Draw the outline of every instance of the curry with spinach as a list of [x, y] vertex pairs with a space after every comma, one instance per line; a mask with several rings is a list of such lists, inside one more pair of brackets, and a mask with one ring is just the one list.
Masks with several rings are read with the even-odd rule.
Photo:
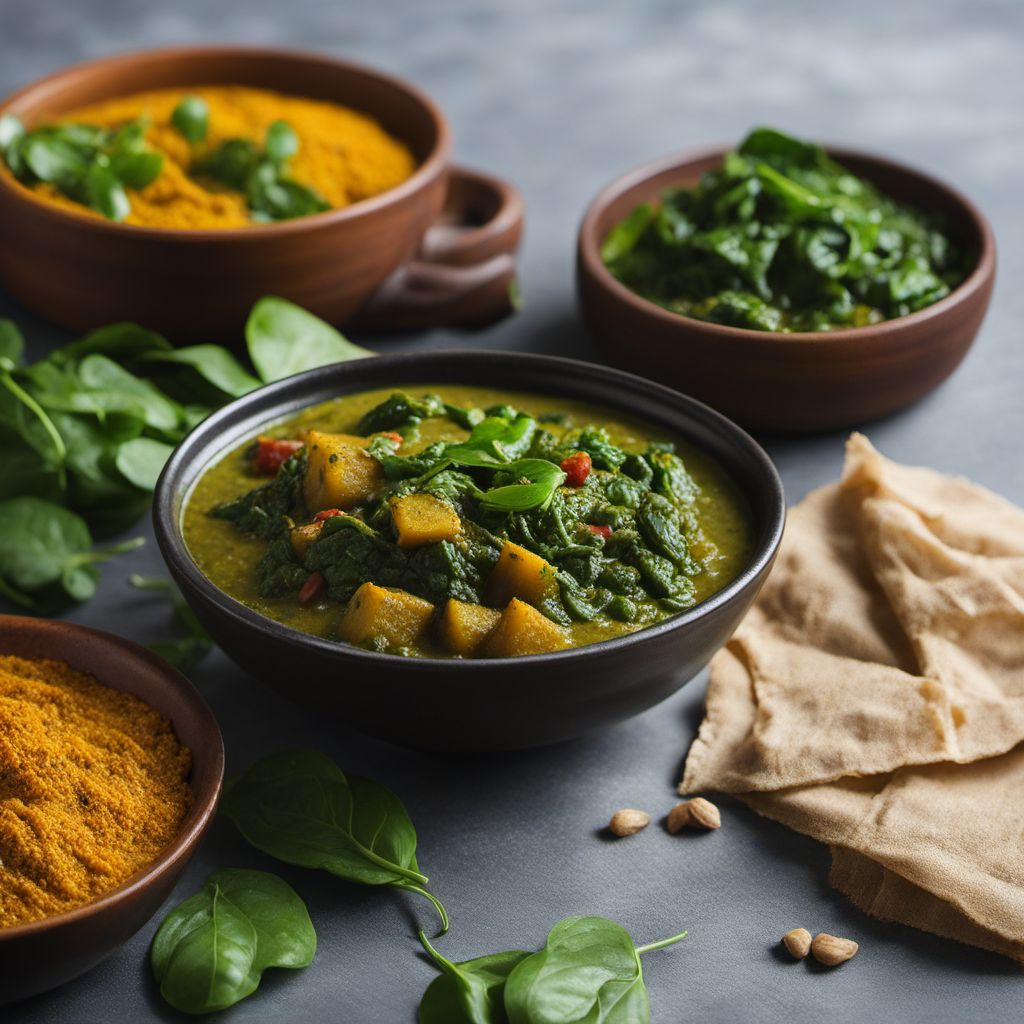
[[533, 654], [586, 644], [649, 626], [712, 595], [737, 575], [750, 554], [750, 535], [741, 497], [717, 464], [691, 446], [598, 407], [530, 395], [461, 386], [352, 394], [311, 408], [227, 456], [202, 476], [189, 499], [184, 518], [185, 539], [200, 569], [222, 590], [256, 610], [299, 630], [380, 651], [414, 656], [497, 657]]

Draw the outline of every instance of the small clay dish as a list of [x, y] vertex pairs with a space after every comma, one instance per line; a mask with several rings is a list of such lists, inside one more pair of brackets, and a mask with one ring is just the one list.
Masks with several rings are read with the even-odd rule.
[[960, 363], [976, 336], [991, 298], [996, 266], [995, 242], [986, 219], [971, 201], [951, 187], [923, 173], [882, 158], [851, 150], [828, 148], [831, 156], [890, 196], [946, 217], [951, 232], [974, 256], [974, 269], [949, 296], [918, 312], [871, 326], [816, 333], [771, 333], [709, 323], [676, 314], [642, 298], [612, 276], [601, 260], [600, 247], [611, 228], [641, 202], [655, 200], [665, 188], [695, 185], [702, 174], [721, 165], [724, 149], [660, 159], [626, 174], [605, 188], [588, 208], [579, 231], [577, 259], [578, 298], [583, 318], [595, 345], [611, 363], [666, 383], [702, 400], [751, 429], [804, 433], [850, 427], [910, 405], [940, 384]]
[[365, 325], [380, 330], [449, 326], [477, 327], [509, 313], [516, 251], [523, 223], [522, 199], [515, 187], [492, 177], [450, 166], [450, 130], [440, 109], [414, 86], [372, 69], [321, 55], [283, 50], [217, 46], [168, 49], [110, 57], [68, 68], [19, 90], [0, 105], [0, 112], [16, 115], [30, 128], [78, 107], [157, 88], [225, 84], [247, 85], [340, 104], [368, 114], [411, 149], [419, 164], [412, 177], [378, 196], [313, 216], [266, 225], [203, 231], [156, 229], [115, 223], [48, 204], [5, 174], [0, 175], [0, 214], [5, 244], [0, 249], [0, 285], [45, 319], [79, 332], [124, 319], [139, 322], [176, 340], [228, 341], [240, 336], [247, 312], [257, 298], [271, 293], [290, 299], [334, 324], [343, 324], [365, 305]]
[[208, 705], [184, 676], [150, 651], [111, 634], [59, 621], [0, 615], [0, 655], [60, 659], [109, 687], [136, 695], [170, 721], [179, 739], [192, 753], [191, 787], [194, 801], [177, 837], [151, 865], [114, 890], [82, 906], [54, 916], [0, 930], [0, 1004], [5, 1004], [54, 988], [92, 968], [136, 933], [156, 913], [169, 894], [213, 820], [223, 781], [224, 751], [220, 729]]
[[[185, 598], [219, 646], [243, 668], [301, 704], [330, 714], [368, 733], [413, 747], [461, 751], [510, 750], [552, 743], [604, 728], [638, 713], [663, 700], [692, 678], [727, 640], [755, 598], [773, 562], [783, 529], [786, 508], [780, 479], [766, 453], [736, 425], [704, 405], [656, 383], [603, 366], [547, 356], [515, 352], [458, 350], [403, 353], [327, 366], [265, 386], [218, 410], [190, 433], [169, 459], [154, 494], [153, 519], [160, 551]], [[752, 550], [746, 566], [724, 588], [695, 606], [637, 632], [570, 649], [521, 657], [459, 659], [397, 656], [311, 635], [266, 617], [225, 593], [207, 578], [191, 556], [182, 532], [182, 516], [189, 494], [209, 466], [271, 424], [331, 398], [380, 387], [456, 384], [485, 386], [496, 381], [509, 388], [595, 403], [640, 419], [667, 433], [687, 439], [723, 467], [745, 500], [752, 530]]]

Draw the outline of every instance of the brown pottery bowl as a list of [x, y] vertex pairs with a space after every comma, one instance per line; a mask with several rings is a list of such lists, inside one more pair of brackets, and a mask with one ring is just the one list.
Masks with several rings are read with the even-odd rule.
[[0, 654], [32, 658], [57, 658], [115, 689], [136, 695], [170, 721], [179, 739], [192, 753], [190, 784], [195, 799], [177, 837], [151, 865], [114, 890], [82, 906], [54, 916], [0, 930], [0, 1005], [54, 988], [92, 968], [136, 933], [163, 904], [212, 822], [221, 790], [224, 770], [224, 752], [220, 729], [209, 707], [187, 679], [159, 657], [136, 644], [107, 633], [58, 621], [0, 615]]
[[516, 188], [489, 176], [450, 167], [450, 132], [442, 113], [428, 97], [401, 80], [358, 65], [315, 54], [268, 49], [195, 47], [152, 51], [101, 59], [66, 69], [19, 90], [0, 105], [0, 113], [16, 114], [30, 129], [74, 108], [149, 89], [217, 84], [241, 84], [339, 103], [369, 114], [412, 149], [419, 166], [408, 180], [377, 196], [317, 215], [268, 225], [198, 231], [149, 228], [113, 223], [48, 204], [5, 174], [0, 175], [0, 216], [5, 242], [0, 249], [0, 285], [46, 320], [82, 332], [113, 321], [134, 320], [181, 341], [237, 338], [254, 301], [267, 293], [286, 297], [336, 325], [348, 321], [365, 306], [364, 324], [377, 330], [482, 325], [509, 313], [515, 252], [523, 225], [522, 201]]
[[[781, 482], [765, 451], [735, 424], [700, 403], [653, 382], [598, 365], [527, 353], [460, 350], [407, 353], [326, 366], [258, 389], [215, 412], [190, 433], [168, 460], [154, 494], [153, 521], [161, 553], [182, 593], [216, 642], [242, 667], [305, 706], [320, 709], [365, 732], [414, 747], [462, 751], [509, 750], [556, 742], [607, 727], [661, 702], [694, 676], [726, 641], [758, 593], [774, 559], [783, 529], [785, 506]], [[592, 402], [640, 419], [669, 434], [684, 437], [719, 463], [744, 497], [751, 521], [752, 552], [736, 579], [696, 606], [634, 633], [554, 653], [494, 659], [402, 657], [310, 635], [263, 616], [222, 591], [203, 574], [189, 552], [182, 533], [182, 516], [190, 493], [205, 469], [268, 425], [335, 397], [380, 387], [452, 384], [491, 386], [497, 380], [502, 387]]]
[[601, 260], [600, 246], [611, 228], [641, 202], [655, 200], [665, 188], [696, 185], [702, 174], [720, 166], [724, 149], [662, 159], [630, 172], [609, 185], [589, 206], [579, 230], [577, 261], [578, 297], [583, 319], [597, 347], [610, 362], [690, 393], [751, 429], [808, 432], [852, 426], [905, 407], [932, 390], [953, 372], [974, 340], [987, 309], [993, 287], [996, 259], [993, 235], [984, 216], [965, 196], [934, 178], [890, 161], [851, 150], [828, 148], [831, 156], [890, 196], [946, 217], [951, 233], [977, 257], [973, 271], [949, 296], [916, 313], [870, 326], [817, 333], [774, 333], [720, 325], [681, 316], [642, 298], [612, 276]]

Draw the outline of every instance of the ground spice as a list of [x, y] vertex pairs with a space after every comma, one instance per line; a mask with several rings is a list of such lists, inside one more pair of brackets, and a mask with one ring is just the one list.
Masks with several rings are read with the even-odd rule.
[[187, 780], [191, 753], [179, 743], [169, 722], [138, 698], [112, 689], [60, 661], [0, 657], [0, 928], [50, 916], [81, 905], [113, 889], [153, 861], [177, 834], [192, 800]]
[[[124, 223], [170, 229], [212, 229], [242, 227], [253, 224], [245, 196], [192, 178], [187, 171], [192, 162], [229, 139], [246, 139], [262, 144], [267, 128], [276, 120], [285, 120], [299, 137], [299, 151], [290, 161], [290, 174], [295, 180], [318, 191], [331, 206], [339, 209], [397, 186], [414, 172], [416, 162], [406, 145], [393, 138], [370, 117], [340, 105], [241, 86], [212, 86], [143, 92], [70, 111], [60, 120], [112, 129], [143, 116], [151, 122], [145, 134], [149, 145], [166, 157], [160, 175], [142, 191], [128, 190], [132, 209]], [[209, 107], [209, 129], [205, 142], [193, 147], [170, 123], [171, 113], [186, 94], [201, 96]], [[59, 206], [89, 215], [100, 215], [61, 195], [52, 185], [37, 185], [34, 190]]]

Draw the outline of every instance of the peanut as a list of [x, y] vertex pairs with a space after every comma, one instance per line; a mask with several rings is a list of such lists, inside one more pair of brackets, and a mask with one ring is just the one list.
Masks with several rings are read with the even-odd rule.
[[859, 944], [851, 940], [824, 933], [818, 933], [811, 942], [810, 949], [812, 956], [820, 963], [826, 966], [836, 966], [852, 958], [858, 952]]
[[799, 960], [806, 957], [811, 948], [812, 938], [810, 933], [806, 928], [798, 927], [787, 932], [782, 938], [782, 942], [786, 949], [793, 958]]
[[644, 811], [636, 809], [627, 808], [616, 811], [612, 816], [608, 827], [611, 833], [616, 836], [621, 837], [632, 835], [646, 827], [651, 821], [650, 815]]

